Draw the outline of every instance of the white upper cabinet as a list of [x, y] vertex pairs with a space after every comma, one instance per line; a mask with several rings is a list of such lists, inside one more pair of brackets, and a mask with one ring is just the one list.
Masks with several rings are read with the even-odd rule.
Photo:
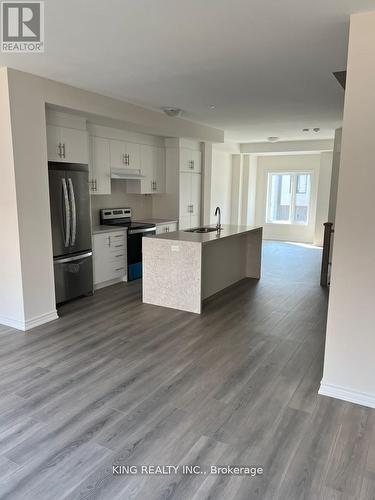
[[90, 144], [91, 153], [90, 164], [90, 178], [89, 182], [91, 194], [111, 194], [111, 180], [110, 157], [110, 147], [108, 139], [97, 137], [90, 137]]
[[192, 172], [201, 173], [201, 152], [199, 151], [185, 148], [181, 148], [180, 155], [180, 171], [185, 172]]
[[126, 142], [110, 139], [110, 164], [111, 168], [139, 169], [141, 168], [141, 163], [140, 159], [141, 155], [140, 150], [140, 145], [135, 143]]
[[53, 125], [47, 124], [47, 148], [48, 160], [50, 161], [88, 164], [88, 135], [87, 131]]
[[140, 168], [142, 176], [145, 176], [140, 180], [127, 180], [127, 193], [146, 194], [150, 194], [165, 193], [165, 156], [163, 148], [147, 145], [141, 145], [140, 148], [141, 155]]

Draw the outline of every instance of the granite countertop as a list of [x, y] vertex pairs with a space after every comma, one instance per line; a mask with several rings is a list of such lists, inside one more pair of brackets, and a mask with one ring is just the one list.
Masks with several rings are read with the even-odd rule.
[[164, 219], [152, 218], [149, 218], [145, 219], [138, 219], [134, 222], [148, 223], [158, 225], [174, 223], [177, 223], [177, 219]]
[[109, 225], [97, 225], [92, 227], [92, 234], [98, 234], [111, 232], [126, 231], [127, 231], [127, 228], [125, 227], [117, 227]]
[[[261, 226], [222, 225], [222, 229], [219, 234], [215, 231], [207, 233], [195, 233], [183, 231], [178, 231], [170, 233], [165, 233], [157, 235], [151, 235], [150, 238], [162, 239], [172, 241], [179, 241], [194, 242], [202, 244], [220, 240], [229, 237], [234, 237], [249, 232], [261, 229]], [[204, 227], [217, 227], [214, 225]]]

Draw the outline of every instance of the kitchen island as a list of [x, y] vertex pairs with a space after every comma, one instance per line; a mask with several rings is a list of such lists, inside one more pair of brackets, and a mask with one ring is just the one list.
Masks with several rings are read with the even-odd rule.
[[262, 227], [249, 226], [224, 225], [220, 231], [213, 230], [216, 226], [207, 226], [211, 232], [201, 233], [186, 231], [179, 231], [147, 237], [143, 238], [143, 302], [200, 314], [202, 310], [202, 304], [204, 300], [227, 287], [245, 278], [251, 278], [260, 279], [261, 271]]

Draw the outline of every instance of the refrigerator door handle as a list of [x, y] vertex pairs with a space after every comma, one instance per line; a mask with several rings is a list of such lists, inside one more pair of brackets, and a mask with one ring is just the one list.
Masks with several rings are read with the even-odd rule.
[[72, 262], [86, 258], [90, 257], [93, 255], [92, 251], [90, 251], [83, 254], [71, 257], [64, 258], [60, 258], [54, 259], [54, 263], [59, 264], [69, 263]]
[[70, 229], [70, 210], [68, 194], [67, 186], [65, 177], [60, 180], [62, 181], [62, 185], [64, 200], [65, 217], [64, 232], [64, 243], [65, 247], [69, 247]]
[[69, 193], [70, 197], [71, 205], [71, 215], [72, 219], [71, 234], [71, 245], [74, 246], [76, 241], [77, 223], [76, 203], [75, 200], [74, 187], [71, 178], [68, 178]]

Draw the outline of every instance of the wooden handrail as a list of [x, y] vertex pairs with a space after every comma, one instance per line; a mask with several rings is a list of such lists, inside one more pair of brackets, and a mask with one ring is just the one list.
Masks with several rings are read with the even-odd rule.
[[328, 276], [329, 272], [330, 258], [332, 235], [334, 232], [333, 223], [327, 222], [324, 225], [324, 235], [323, 246], [322, 259], [321, 274], [320, 285], [326, 288], [329, 284], [329, 278]]

